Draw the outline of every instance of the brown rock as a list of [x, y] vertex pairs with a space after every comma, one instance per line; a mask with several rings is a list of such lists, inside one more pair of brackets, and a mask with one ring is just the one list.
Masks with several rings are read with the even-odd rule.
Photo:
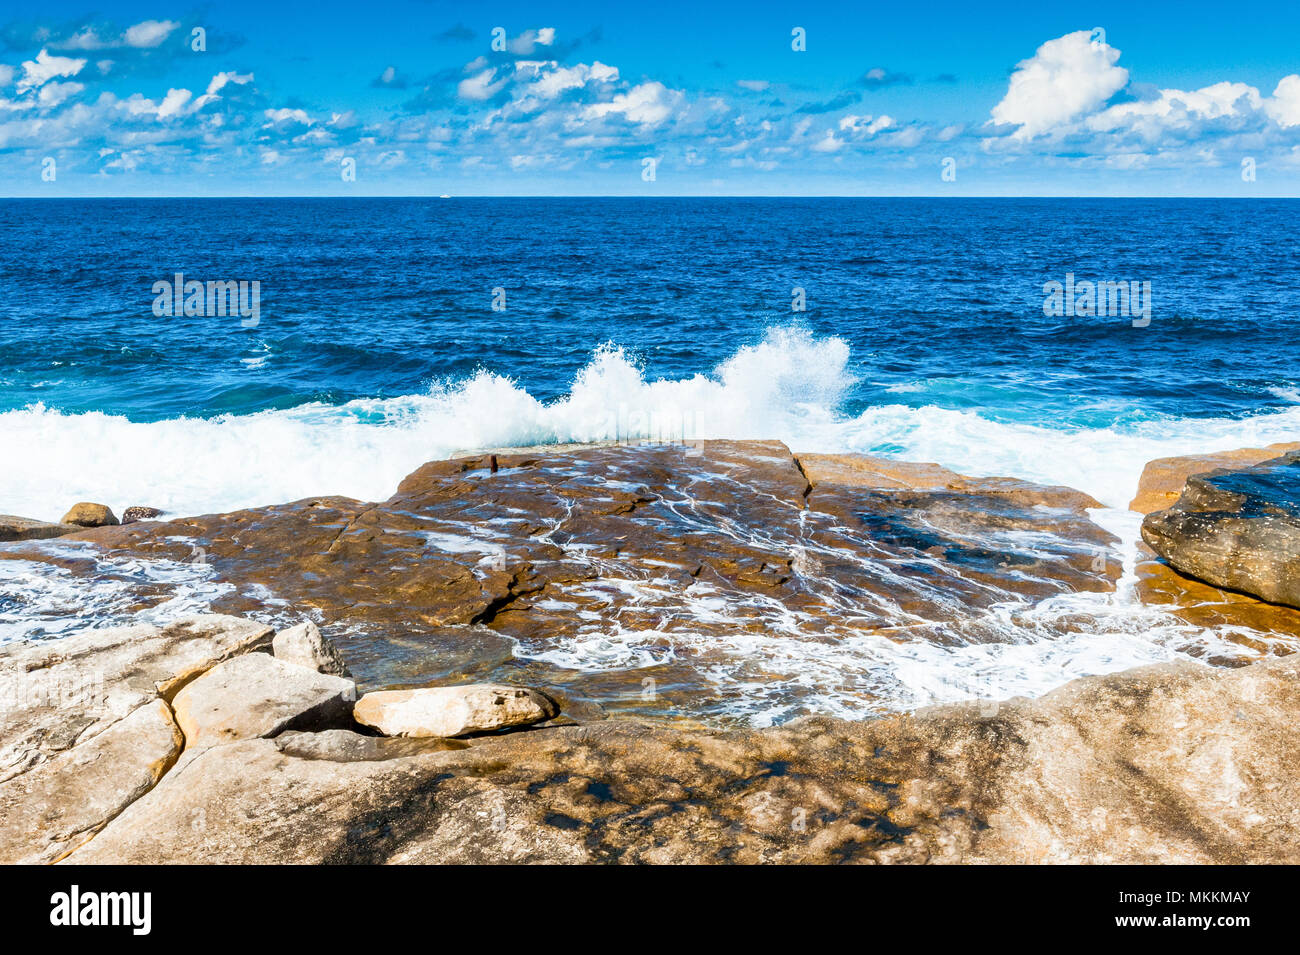
[[[1144, 543], [1138, 542], [1138, 553], [1136, 594], [1143, 604], [1158, 607], [1197, 627], [1216, 629], [1216, 634], [1223, 639], [1246, 648], [1249, 653], [1262, 654], [1290, 651], [1300, 633], [1300, 610], [1262, 601], [1244, 594], [1214, 586], [1179, 573], [1162, 560]], [[1210, 655], [1204, 662], [1239, 665], [1240, 659], [1221, 659]]]
[[123, 513], [121, 523], [125, 525], [156, 518], [164, 513], [160, 510], [152, 507], [144, 506], [130, 506]]
[[[188, 559], [201, 549], [215, 582], [233, 585], [213, 608], [228, 613], [280, 613], [286, 604], [331, 621], [326, 631], [361, 682], [378, 687], [524, 681], [555, 696], [567, 711], [710, 717], [754, 706], [753, 686], [768, 687], [777, 712], [800, 713], [807, 676], [770, 636], [807, 646], [829, 646], [870, 633], [955, 645], [1006, 639], [983, 622], [994, 609], [1074, 593], [1111, 591], [1120, 573], [1112, 536], [1090, 521], [1086, 510], [1097, 503], [1080, 492], [1008, 479], [967, 478], [931, 465], [910, 466], [856, 456], [811, 456], [803, 463], [778, 442], [707, 441], [690, 444], [499, 451], [426, 464], [407, 477], [389, 500], [372, 504], [332, 496], [251, 510], [102, 529], [84, 537], [112, 557]], [[632, 634], [627, 666], [564, 666], [563, 655], [575, 647], [624, 643]], [[863, 714], [892, 708], [873, 680], [838, 674]], [[0, 556], [53, 562], [71, 574], [99, 572], [68, 557], [43, 555], [33, 549]], [[124, 579], [144, 607], [167, 594]], [[766, 654], [737, 648], [743, 637], [767, 646]], [[1081, 624], [1061, 617], [1050, 625], [1065, 633]], [[647, 678], [670, 692], [644, 693]]]
[[119, 521], [110, 508], [102, 504], [82, 502], [73, 506], [62, 518], [62, 523], [76, 525], [82, 527], [97, 527], [118, 525]]
[[1300, 449], [1300, 443], [1276, 443], [1262, 449], [1251, 448], [1204, 454], [1155, 459], [1145, 466], [1136, 495], [1129, 506], [1131, 510], [1146, 514], [1172, 506], [1180, 496], [1189, 476], [1222, 468], [1237, 469], [1253, 465], [1275, 458], [1288, 451]]
[[911, 462], [860, 454], [799, 454], [798, 462], [814, 487], [821, 484], [882, 490], [949, 492], [1002, 497], [1023, 507], [1039, 506], [1067, 510], [1077, 513], [1103, 506], [1095, 498], [1072, 488], [1042, 485], [1007, 477], [974, 478], [965, 476], [934, 463]]
[[1220, 587], [1243, 592], [1271, 602], [1300, 608], [1300, 451], [1240, 470], [1218, 470], [1189, 477], [1176, 505], [1147, 515], [1141, 528], [1144, 541], [1179, 572]]
[[280, 752], [292, 757], [340, 762], [376, 761], [431, 752], [459, 750], [468, 748], [468, 742], [452, 739], [434, 738], [362, 736], [348, 729], [328, 729], [314, 732], [285, 731], [274, 738]]
[[83, 528], [74, 524], [52, 523], [10, 515], [0, 515], [0, 542], [48, 539], [79, 531]]

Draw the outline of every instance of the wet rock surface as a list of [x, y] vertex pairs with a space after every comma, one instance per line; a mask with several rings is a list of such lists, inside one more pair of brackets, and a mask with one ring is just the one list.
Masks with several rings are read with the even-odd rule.
[[1264, 448], [1246, 448], [1217, 452], [1155, 459], [1146, 465], [1140, 479], [1138, 490], [1129, 508], [1144, 515], [1173, 506], [1181, 495], [1190, 476], [1220, 469], [1237, 470], [1275, 459], [1290, 451], [1300, 450], [1300, 443], [1277, 443]]
[[[1042, 614], [1043, 602], [1112, 592], [1120, 571], [1112, 536], [1087, 518], [1093, 500], [1078, 492], [1007, 479], [968, 479], [932, 465], [910, 465], [859, 456], [807, 456], [806, 466], [778, 442], [709, 441], [693, 445], [651, 445], [498, 453], [495, 474], [488, 454], [427, 464], [408, 476], [390, 499], [375, 504], [328, 496], [271, 507], [80, 532], [60, 549], [7, 548], [0, 558], [45, 562], [74, 577], [121, 584], [114, 597], [121, 612], [148, 608], [171, 594], [166, 585], [137, 582], [139, 560], [201, 573], [215, 611], [280, 619], [289, 607], [322, 620], [364, 689], [455, 682], [523, 682], [546, 689], [572, 714], [686, 715], [717, 720], [780, 720], [818, 711], [860, 716], [924, 702], [894, 664], [902, 653], [924, 683], [924, 649], [1004, 643], [1008, 623], [1043, 637], [1080, 632], [1090, 624], [1073, 610]], [[982, 694], [976, 690], [948, 687], [948, 699]]]
[[1072, 682], [1038, 700], [954, 705], [859, 723], [812, 717], [772, 730], [709, 731], [627, 720], [540, 729], [443, 748], [449, 741], [367, 739], [344, 731], [242, 741], [211, 749], [171, 773], [67, 859], [71, 863], [272, 862], [317, 863], [591, 862], [1122, 863], [1273, 863], [1293, 861], [1300, 852], [1300, 782], [1292, 770], [1300, 754], [1300, 656], [1228, 670], [1183, 661]]
[[1213, 585], [1300, 609], [1300, 452], [1292, 452], [1260, 464], [1236, 470], [1221, 469], [1189, 477], [1176, 505], [1148, 515], [1142, 525], [1143, 540], [1178, 572]]
[[49, 539], [76, 532], [83, 528], [75, 524], [53, 523], [11, 515], [0, 515], [0, 542]]

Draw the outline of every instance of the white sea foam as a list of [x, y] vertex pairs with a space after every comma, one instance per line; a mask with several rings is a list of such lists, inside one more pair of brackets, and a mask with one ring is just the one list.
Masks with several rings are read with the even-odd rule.
[[1217, 450], [1300, 438], [1300, 405], [1241, 419], [1152, 418], [1123, 428], [1084, 429], [994, 421], [978, 412], [892, 404], [873, 407], [853, 417], [840, 410], [853, 385], [848, 344], [838, 338], [816, 338], [800, 328], [776, 328], [758, 344], [745, 346], [710, 373], [677, 380], [647, 380], [639, 365], [618, 347], [602, 347], [574, 380], [568, 398], [543, 404], [513, 381], [485, 372], [406, 397], [354, 401], [341, 406], [311, 404], [248, 415], [141, 422], [103, 413], [67, 414], [39, 405], [0, 414], [0, 442], [24, 452], [0, 473], [0, 510], [53, 520], [78, 499], [103, 501], [118, 508], [143, 503], [180, 515], [216, 512], [328, 494], [383, 500], [419, 463], [471, 448], [643, 438], [779, 438], [796, 450], [882, 452], [906, 459], [935, 461], [974, 475], [1004, 474], [1080, 487], [1109, 506], [1125, 506], [1145, 462], [1159, 456]]
[[[93, 563], [93, 572], [73, 572], [50, 560], [0, 559], [0, 644], [18, 640], [58, 637], [84, 628], [132, 623], [162, 624], [184, 616], [207, 612], [213, 601], [234, 590], [233, 585], [215, 579], [210, 566], [192, 561], [152, 560], [127, 556], [106, 556], [88, 543], [55, 540], [29, 545], [49, 556]], [[139, 605], [145, 590], [156, 594], [142, 610]]]

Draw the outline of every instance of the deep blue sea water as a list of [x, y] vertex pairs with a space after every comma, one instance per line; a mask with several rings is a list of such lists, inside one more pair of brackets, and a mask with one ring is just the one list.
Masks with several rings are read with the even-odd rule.
[[[424, 460], [468, 447], [637, 436], [782, 438], [799, 450], [859, 450], [937, 461], [959, 469], [1071, 483], [1122, 506], [1145, 460], [1158, 455], [1300, 438], [1297, 304], [1300, 300], [1300, 202], [1283, 200], [989, 199], [420, 199], [0, 200], [0, 443], [15, 450], [0, 475], [0, 511], [52, 518], [79, 498], [197, 512], [282, 501], [320, 492], [387, 497], [399, 478]], [[179, 272], [188, 279], [260, 282], [260, 321], [251, 329], [232, 316], [156, 316], [152, 285]], [[1150, 323], [1140, 328], [1127, 316], [1046, 316], [1044, 282], [1078, 280], [1151, 282]], [[804, 289], [806, 311], [792, 310], [795, 287]], [[504, 310], [493, 310], [494, 289], [504, 290]]]

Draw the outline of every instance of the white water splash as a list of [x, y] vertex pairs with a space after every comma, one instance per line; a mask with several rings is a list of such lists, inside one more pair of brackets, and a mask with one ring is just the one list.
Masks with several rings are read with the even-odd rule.
[[76, 500], [101, 500], [118, 510], [139, 503], [180, 515], [220, 512], [329, 494], [381, 501], [418, 465], [465, 449], [647, 438], [777, 438], [797, 451], [885, 453], [908, 460], [933, 461], [972, 475], [1008, 475], [1080, 488], [1111, 507], [1125, 507], [1145, 463], [1155, 457], [1212, 451], [1300, 439], [1300, 405], [1241, 419], [1153, 419], [1124, 428], [1081, 429], [993, 421], [978, 412], [884, 404], [850, 417], [840, 411], [853, 386], [848, 345], [840, 338], [817, 338], [800, 328], [776, 328], [757, 344], [743, 347], [711, 373], [677, 380], [647, 381], [639, 365], [618, 347], [601, 348], [576, 378], [567, 397], [545, 404], [507, 378], [484, 372], [420, 395], [354, 401], [341, 406], [311, 404], [248, 415], [141, 422], [96, 412], [69, 415], [39, 405], [0, 414], [0, 443], [25, 450], [18, 465], [0, 471], [0, 510], [54, 521]]

